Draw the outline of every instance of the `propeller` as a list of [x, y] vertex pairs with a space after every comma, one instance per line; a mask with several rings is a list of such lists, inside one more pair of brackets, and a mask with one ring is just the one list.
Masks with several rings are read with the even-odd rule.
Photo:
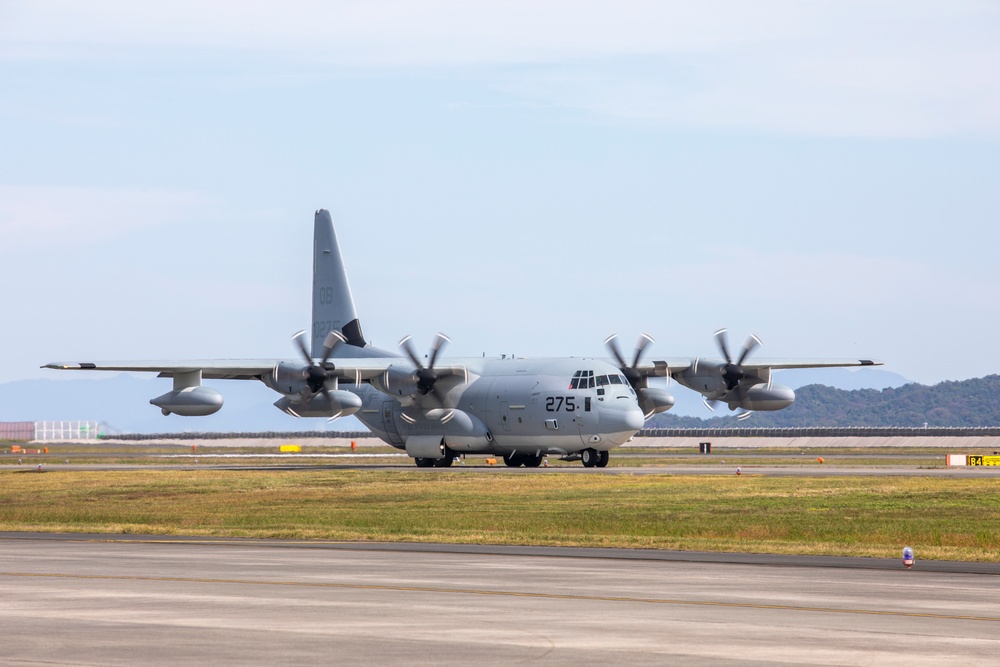
[[338, 344], [346, 342], [346, 337], [339, 331], [331, 330], [324, 339], [323, 353], [319, 364], [311, 357], [304, 340], [306, 331], [302, 330], [293, 335], [292, 339], [295, 343], [307, 365], [302, 370], [302, 379], [306, 381], [307, 386], [314, 396], [318, 393], [323, 395], [332, 410], [333, 400], [326, 386], [326, 382], [334, 376], [327, 370], [326, 365], [333, 351]]
[[640, 383], [644, 380], [644, 375], [637, 367], [644, 351], [647, 346], [655, 341], [648, 333], [642, 333], [637, 340], [633, 361], [630, 365], [626, 362], [617, 344], [617, 334], [612, 334], [605, 339], [605, 344], [616, 360], [622, 373], [633, 388], [639, 388]]
[[746, 377], [742, 365], [752, 351], [763, 343], [758, 336], [751, 334], [744, 343], [743, 348], [738, 360], [734, 363], [732, 357], [729, 352], [726, 337], [727, 329], [723, 328], [715, 332], [715, 337], [726, 363], [723, 369], [723, 379], [729, 392], [736, 389], [740, 381]]
[[404, 337], [399, 344], [411, 361], [417, 368], [415, 375], [417, 379], [417, 388], [420, 394], [426, 395], [434, 390], [434, 386], [440, 375], [433, 369], [439, 353], [446, 343], [452, 340], [442, 333], [438, 333], [433, 341], [427, 366], [425, 367], [412, 348], [411, 336]]

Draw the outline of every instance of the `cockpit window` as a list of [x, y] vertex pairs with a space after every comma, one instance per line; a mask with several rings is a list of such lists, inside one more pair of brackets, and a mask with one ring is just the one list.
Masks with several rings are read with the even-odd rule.
[[596, 383], [598, 387], [607, 386], [610, 382], [609, 376], [605, 375], [596, 377]]
[[610, 384], [625, 384], [626, 380], [620, 375], [611, 375], [610, 378]]
[[569, 389], [581, 389], [594, 388], [596, 384], [593, 370], [588, 371], [577, 371], [574, 375], [570, 383]]

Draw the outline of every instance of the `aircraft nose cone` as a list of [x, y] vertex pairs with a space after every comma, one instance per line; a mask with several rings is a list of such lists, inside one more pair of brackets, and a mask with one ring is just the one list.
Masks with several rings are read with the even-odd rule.
[[626, 411], [624, 420], [627, 430], [639, 430], [644, 426], [645, 418], [642, 410], [636, 407], [636, 408]]
[[644, 414], [638, 406], [630, 402], [621, 401], [621, 405], [612, 404], [602, 408], [600, 416], [601, 430], [608, 433], [633, 432], [640, 430], [645, 422]]

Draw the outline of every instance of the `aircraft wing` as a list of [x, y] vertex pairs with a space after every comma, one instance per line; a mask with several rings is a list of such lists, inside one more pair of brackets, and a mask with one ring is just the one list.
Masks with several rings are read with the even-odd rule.
[[819, 368], [848, 367], [878, 366], [883, 365], [882, 361], [862, 359], [768, 359], [764, 358], [743, 362], [742, 367], [750, 369], [758, 369], [769, 368], [773, 370], [788, 369]]
[[[255, 380], [271, 373], [278, 363], [285, 363], [294, 366], [301, 366], [303, 361], [296, 359], [252, 359], [248, 360], [192, 360], [170, 361], [115, 361], [93, 362], [54, 362], [46, 364], [43, 368], [71, 370], [133, 372], [155, 372], [161, 377], [171, 377], [176, 374], [201, 370], [203, 379], [230, 379]], [[381, 374], [393, 363], [401, 363], [399, 358], [332, 359], [327, 365], [328, 369], [335, 370], [340, 378], [348, 381], [359, 380], [368, 380]]]
[[[849, 367], [876, 366], [884, 365], [882, 361], [861, 359], [775, 359], [760, 358], [746, 361], [742, 364], [743, 368], [751, 370], [764, 369], [780, 370], [786, 369]], [[675, 357], [640, 363], [637, 367], [644, 375], [664, 377], [667, 373], [674, 374], [694, 367], [699, 361], [716, 365], [720, 365], [725, 363], [722, 359], [708, 358]]]

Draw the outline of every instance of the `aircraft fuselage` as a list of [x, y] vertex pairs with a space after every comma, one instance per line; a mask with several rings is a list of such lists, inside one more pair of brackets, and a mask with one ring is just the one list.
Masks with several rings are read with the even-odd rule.
[[[380, 438], [394, 446], [412, 453], [415, 439], [439, 438], [454, 453], [489, 453], [502, 455], [514, 452], [536, 456], [547, 454], [565, 455], [589, 448], [599, 452], [623, 444], [643, 426], [644, 418], [634, 391], [617, 368], [604, 360], [589, 358], [531, 359], [475, 359], [450, 359], [451, 364], [461, 364], [468, 372], [468, 382], [461, 376], [438, 380], [435, 393], [421, 398], [422, 410], [407, 412], [412, 400], [404, 395], [397, 399], [366, 384], [352, 389], [362, 398], [363, 406], [355, 415]], [[401, 369], [413, 369], [406, 359], [399, 359]]]

